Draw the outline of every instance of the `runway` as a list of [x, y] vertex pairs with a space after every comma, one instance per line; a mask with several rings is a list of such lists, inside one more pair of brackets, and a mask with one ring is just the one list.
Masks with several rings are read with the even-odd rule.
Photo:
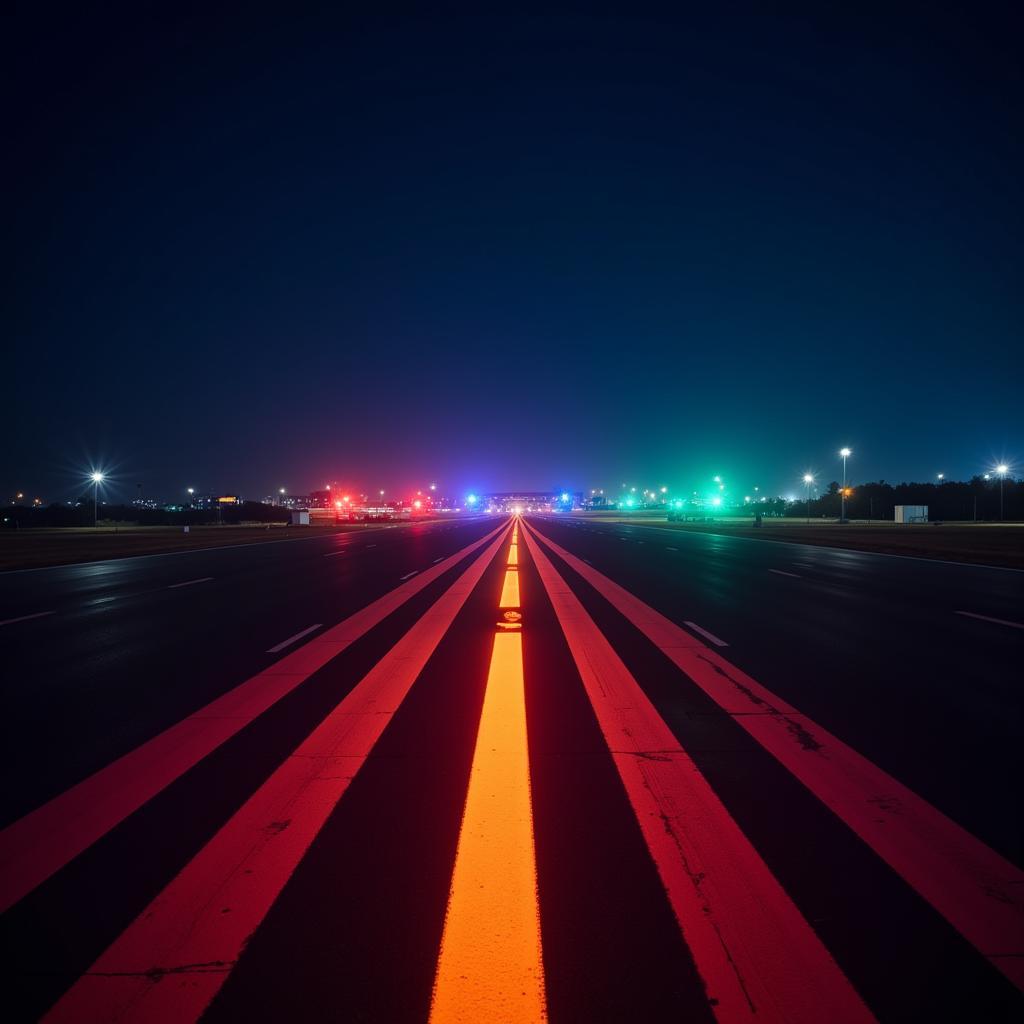
[[559, 517], [479, 517], [453, 522], [0, 575], [0, 647], [5, 667], [0, 899], [6, 997], [15, 1020], [680, 1021], [1018, 1020], [1024, 1007], [1024, 839], [1020, 812], [1024, 574], [1008, 571]]

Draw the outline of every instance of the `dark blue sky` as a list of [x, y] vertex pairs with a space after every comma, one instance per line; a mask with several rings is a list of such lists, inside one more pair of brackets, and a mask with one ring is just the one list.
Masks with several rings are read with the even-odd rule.
[[260, 496], [281, 485], [301, 492], [328, 478], [394, 489], [436, 478], [448, 490], [669, 484], [686, 490], [720, 472], [739, 490], [792, 491], [806, 467], [833, 479], [840, 444], [852, 445], [854, 480], [971, 476], [999, 458], [1022, 461], [1022, 132], [1021, 20], [996, 5], [784, 5], [713, 5], [715, 13], [589, 4], [580, 13], [483, 15], [433, 7], [416, 16], [254, 15], [237, 6], [214, 17], [175, 10], [15, 17], [4, 57], [9, 72], [6, 313], [7, 410], [0, 485], [66, 498], [90, 460], [114, 468], [127, 496], [138, 482], [166, 498], [188, 485]]

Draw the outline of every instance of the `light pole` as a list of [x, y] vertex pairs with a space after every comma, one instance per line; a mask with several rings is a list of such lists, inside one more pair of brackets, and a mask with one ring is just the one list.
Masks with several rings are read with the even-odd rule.
[[852, 454], [852, 450], [847, 447], [843, 447], [839, 453], [843, 460], [843, 480], [841, 496], [841, 511], [840, 522], [845, 524], [846, 520], [845, 504], [846, 502], [847, 476], [847, 459]]
[[194, 493], [195, 489], [192, 487], [188, 487], [187, 492], [189, 495], [189, 503], [191, 508], [194, 508]]
[[98, 527], [98, 489], [99, 483], [103, 481], [104, 477], [102, 472], [96, 471], [91, 474], [91, 479], [94, 484], [94, 528]]
[[807, 512], [806, 520], [809, 525], [810, 513], [810, 497], [811, 487], [814, 482], [814, 476], [810, 473], [805, 473], [803, 477], [803, 481], [805, 485]]
[[1002, 521], [1004, 517], [1004, 484], [1005, 478], [1008, 472], [1009, 468], [1006, 464], [1001, 464], [995, 467], [995, 471], [1000, 480], [1000, 520]]

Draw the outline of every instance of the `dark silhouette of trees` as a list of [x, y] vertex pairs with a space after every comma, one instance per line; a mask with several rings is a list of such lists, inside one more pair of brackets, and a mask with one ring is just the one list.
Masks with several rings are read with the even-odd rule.
[[[893, 520], [895, 505], [928, 505], [930, 519], [942, 521], [998, 521], [1000, 517], [1000, 480], [993, 476], [989, 480], [978, 474], [969, 481], [940, 481], [921, 483], [910, 482], [893, 485], [882, 480], [852, 486], [852, 493], [847, 500], [847, 515], [852, 519]], [[1004, 520], [1024, 520], [1024, 482], [1008, 476], [1003, 483]], [[839, 483], [831, 482], [824, 494], [810, 502], [810, 516], [815, 517], [838, 517], [840, 508]], [[785, 514], [794, 517], [807, 515], [807, 503], [803, 498], [787, 505]]]

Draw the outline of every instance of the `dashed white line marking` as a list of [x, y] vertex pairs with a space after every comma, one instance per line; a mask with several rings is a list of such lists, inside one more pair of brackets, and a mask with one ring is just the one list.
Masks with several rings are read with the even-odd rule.
[[813, 569], [813, 566], [811, 564], [803, 562], [793, 562], [792, 565], [808, 569]]
[[710, 632], [693, 622], [688, 620], [684, 620], [684, 624], [693, 631], [701, 635], [717, 646], [722, 647], [728, 646], [728, 643], [722, 640]]
[[411, 572], [401, 577], [400, 576], [400, 581], [404, 581], [410, 578], [418, 573], [418, 569]]
[[54, 611], [46, 611], [17, 617], [6, 620], [0, 621], [0, 626], [11, 624], [38, 618], [54, 614]]
[[588, 564], [592, 564], [589, 559], [585, 558], [581, 559]]
[[324, 557], [333, 557], [347, 553], [343, 550], [338, 550], [340, 551], [336, 551], [330, 552], [325, 554]]
[[788, 572], [776, 569], [768, 569], [769, 572], [793, 578], [802, 578], [797, 574], [795, 574]]
[[376, 544], [368, 544], [364, 546], [367, 548], [373, 548], [377, 546]]
[[967, 611], [956, 611], [955, 614], [969, 617], [1019, 629], [1024, 629], [1024, 624], [971, 612]]
[[204, 577], [171, 585], [166, 589], [175, 589], [213, 580], [213, 577]]
[[433, 564], [437, 564], [439, 562], [443, 560], [444, 556], [442, 556], [434, 560]]
[[266, 653], [274, 654], [279, 652], [293, 643], [314, 631], [321, 628], [322, 624], [314, 624], [309, 627], [297, 633], [269, 649]]
[[666, 546], [666, 550], [676, 552], [678, 551], [678, 549], [674, 547], [670, 547]]

